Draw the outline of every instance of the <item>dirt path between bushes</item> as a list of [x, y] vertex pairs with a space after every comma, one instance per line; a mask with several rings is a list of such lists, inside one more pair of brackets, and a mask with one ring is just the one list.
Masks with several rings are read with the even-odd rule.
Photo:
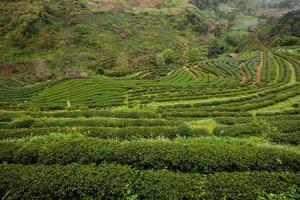
[[245, 64], [242, 62], [239, 66], [240, 69], [242, 73], [242, 75], [241, 79], [240, 84], [242, 84], [248, 81], [248, 79], [247, 75], [244, 71], [243, 68]]
[[257, 66], [256, 75], [256, 79], [254, 83], [255, 84], [259, 83], [261, 81], [262, 73], [262, 68], [264, 60], [263, 58], [263, 54], [261, 51], [260, 58], [260, 62]]

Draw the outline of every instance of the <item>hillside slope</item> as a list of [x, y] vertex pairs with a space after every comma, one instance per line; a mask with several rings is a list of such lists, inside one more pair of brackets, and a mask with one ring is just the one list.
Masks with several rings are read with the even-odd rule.
[[240, 42], [240, 46], [246, 48], [250, 48], [255, 49], [260, 48], [280, 46], [291, 46], [300, 45], [300, 10], [288, 12], [279, 18], [273, 18], [266, 20], [262, 19], [258, 25], [256, 33], [251, 34], [242, 42]]
[[167, 49], [172, 49], [176, 55], [176, 62], [182, 62], [184, 50], [189, 46], [200, 46], [200, 51], [204, 56], [207, 52], [207, 48], [201, 46], [208, 38], [213, 37], [214, 31], [226, 28], [226, 23], [215, 16], [213, 12], [201, 11], [187, 0], [180, 1], [174, 0], [167, 1], [157, 0], [133, 0], [129, 1], [105, 0], [68, 1], [64, 0], [46, 0], [35, 1], [24, 0], [20, 1], [0, 1], [0, 62], [2, 70], [6, 69], [5, 74], [14, 73], [36, 77], [40, 79], [55, 78], [65, 73], [67, 69], [74, 68], [85, 71], [92, 75], [97, 72], [112, 75], [119, 75], [156, 66], [155, 60], [157, 55]]

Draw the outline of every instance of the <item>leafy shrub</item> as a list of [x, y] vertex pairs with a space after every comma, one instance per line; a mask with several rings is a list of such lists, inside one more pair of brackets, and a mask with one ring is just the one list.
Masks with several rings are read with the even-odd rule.
[[194, 137], [204, 136], [208, 136], [209, 134], [209, 133], [206, 129], [202, 128], [190, 128], [189, 130], [191, 135]]
[[21, 118], [16, 120], [13, 122], [12, 123], [14, 128], [30, 128], [33, 124], [35, 121], [34, 119], [30, 117], [25, 116]]
[[[118, 111], [114, 111], [94, 110], [85, 110], [86, 106], [83, 106], [84, 110], [76, 111], [70, 111], [50, 112], [26, 112], [26, 116], [27, 115], [37, 118], [44, 117], [52, 118], [50, 117], [57, 118], [70, 118], [89, 117], [105, 117], [126, 118], [158, 118], [158, 115], [154, 113], [146, 112], [136, 112]], [[17, 116], [10, 113], [9, 114], [9, 115], [13, 116]]]
[[290, 188], [295, 186], [299, 191], [299, 178], [292, 180], [297, 175], [283, 174], [265, 173], [267, 172], [255, 173], [247, 172], [245, 173], [223, 173], [208, 175], [207, 180], [207, 186], [205, 190], [208, 191], [204, 197], [204, 199], [256, 199], [260, 196], [262, 192], [277, 194], [278, 195], [285, 192]]
[[32, 104], [34, 105], [30, 105], [27, 109], [28, 111], [37, 112], [41, 111], [41, 108], [39, 106]]
[[232, 125], [236, 124], [249, 123], [250, 120], [251, 122], [252, 118], [246, 117], [218, 117], [213, 119], [216, 120], [218, 123], [226, 125]]
[[187, 124], [183, 123], [180, 123], [177, 127], [177, 128], [179, 132], [180, 136], [186, 137], [190, 137], [191, 135], [191, 133], [189, 127], [188, 128]]
[[223, 53], [225, 49], [224, 46], [222, 46], [218, 44], [215, 44], [213, 45], [209, 48], [208, 57], [216, 57], [218, 55]]
[[261, 196], [260, 194], [257, 200], [295, 200], [300, 198], [299, 192], [298, 192], [296, 187], [290, 186], [292, 187], [287, 188], [283, 193], [277, 194], [271, 193], [267, 194], [265, 191]]
[[84, 166], [75, 164], [67, 165], [31, 165], [27, 166], [2, 164], [0, 167], [0, 194], [3, 198], [6, 194], [9, 197], [13, 196], [16, 199], [111, 199], [126, 199], [126, 197], [135, 197], [138, 199], [163, 199], [167, 200], [182, 199], [203, 199], [212, 200], [225, 198], [239, 200], [252, 200], [257, 198], [264, 192], [279, 194], [283, 193], [290, 188], [294, 187], [298, 190], [299, 177], [298, 174], [288, 173], [268, 173], [264, 172], [230, 173], [217, 173], [206, 176], [202, 176], [198, 174], [187, 174], [175, 173], [164, 170], [138, 170], [125, 166], [103, 164], [99, 166], [87, 165]]
[[162, 54], [165, 60], [166, 64], [168, 64], [175, 63], [177, 59], [177, 57], [174, 51], [170, 49], [168, 49], [164, 51], [163, 50]]
[[102, 67], [101, 67], [97, 68], [97, 69], [96, 73], [102, 75], [104, 75], [105, 71]]
[[244, 124], [240, 124], [224, 126], [219, 126], [214, 129], [213, 134], [219, 136], [238, 136], [253, 135], [257, 135], [262, 134], [262, 131], [260, 127], [259, 126], [252, 123], [246, 123]]
[[[54, 127], [40, 128], [36, 128], [16, 129], [18, 130], [10, 129], [0, 129], [0, 139], [4, 139], [21, 138], [27, 137], [47, 135], [50, 133], [58, 133], [69, 134], [78, 132], [82, 134], [87, 136], [106, 139], [130, 140], [135, 139], [168, 138], [172, 139], [182, 135], [177, 126], [157, 126], [153, 127], [139, 126], [135, 127], [131, 126], [118, 128], [114, 127], [74, 127]], [[194, 128], [189, 130], [192, 137], [205, 136], [209, 133], [204, 129], [196, 129]]]
[[89, 110], [89, 107], [86, 105], [82, 105], [78, 107], [80, 108], [79, 109], [82, 111]]
[[299, 45], [300, 43], [300, 38], [293, 36], [283, 35], [279, 37], [278, 37], [273, 41], [272, 46], [292, 46]]
[[46, 164], [67, 164], [75, 162], [84, 164], [95, 163], [104, 163], [102, 162], [127, 164], [142, 169], [149, 169], [147, 168], [159, 169], [163, 168], [175, 171], [211, 173], [212, 172], [227, 171], [231, 172], [238, 171], [247, 171], [251, 170], [262, 171], [279, 171], [283, 170], [290, 171], [300, 171], [300, 155], [296, 153], [286, 150], [260, 146], [237, 144], [219, 143], [209, 142], [206, 140], [190, 140], [186, 142], [181, 140], [172, 142], [168, 141], [157, 141], [153, 140], [147, 141], [140, 141], [120, 142], [108, 140], [102, 140], [90, 138], [73, 138], [71, 134], [69, 137], [63, 136], [58, 140], [45, 137], [19, 142], [17, 147], [13, 141], [0, 142], [0, 150], [6, 153], [0, 153], [3, 157], [0, 158], [0, 162], [10, 162], [7, 160], [7, 152], [10, 152], [12, 158], [14, 163], [33, 164], [37, 163]]
[[269, 122], [272, 126], [276, 127], [282, 132], [287, 132], [285, 133], [291, 132], [300, 131], [300, 125], [299, 127], [300, 121], [299, 119], [293, 120], [292, 121], [292, 116], [288, 116], [286, 117], [290, 119], [274, 120], [270, 120]]
[[162, 67], [166, 65], [165, 59], [163, 55], [162, 54], [158, 54], [156, 57], [156, 65]]
[[198, 61], [199, 61], [200, 56], [201, 58], [201, 53], [202, 53], [200, 48], [188, 48], [190, 49], [186, 49], [184, 52], [185, 62], [188, 63], [194, 63]]
[[3, 113], [4, 114], [0, 114], [0, 122], [11, 122], [13, 120], [13, 116], [9, 114]]
[[299, 125], [298, 127], [299, 121], [297, 120], [267, 120], [262, 118], [249, 123], [235, 124], [233, 125], [219, 126], [214, 129], [214, 134], [220, 136], [241, 136], [252, 135], [269, 134], [281, 132], [281, 131], [285, 132], [289, 132], [298, 131], [299, 129]]
[[93, 126], [102, 127], [117, 127], [138, 126], [172, 126], [178, 124], [176, 123], [178, 122], [169, 120], [161, 119], [145, 119], [117, 118], [89, 118], [63, 119], [50, 118], [46, 119], [37, 119], [33, 125], [32, 126], [33, 128], [50, 127], [63, 127], [82, 126], [86, 126], [95, 127]]
[[268, 134], [268, 137], [274, 142], [284, 144], [288, 144], [299, 145], [300, 143], [300, 132], [284, 133], [279, 132], [276, 132]]

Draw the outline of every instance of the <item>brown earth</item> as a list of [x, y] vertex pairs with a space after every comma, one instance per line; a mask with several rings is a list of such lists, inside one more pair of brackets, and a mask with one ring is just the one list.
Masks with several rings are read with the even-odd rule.
[[159, 5], [160, 4], [159, 0], [137, 0], [138, 4], [138, 7], [149, 8], [157, 8]]
[[9, 67], [3, 67], [5, 68], [1, 69], [1, 74], [4, 76], [11, 76], [12, 74], [12, 69]]
[[261, 16], [267, 18], [278, 18], [283, 16], [286, 12], [287, 11], [283, 11], [279, 9], [263, 9], [265, 10], [261, 10]]
[[260, 58], [260, 62], [257, 66], [256, 76], [256, 80], [254, 84], [256, 84], [260, 82], [261, 80], [262, 73], [263, 59], [263, 55], [261, 52]]
[[122, 11], [124, 9], [124, 5], [123, 4], [110, 2], [109, 1], [107, 2], [103, 2], [102, 5], [103, 7], [114, 11]]
[[240, 68], [242, 72], [242, 76], [241, 79], [240, 84], [242, 84], [248, 81], [248, 78], [245, 72], [243, 71], [244, 63], [242, 63], [239, 65], [239, 69]]

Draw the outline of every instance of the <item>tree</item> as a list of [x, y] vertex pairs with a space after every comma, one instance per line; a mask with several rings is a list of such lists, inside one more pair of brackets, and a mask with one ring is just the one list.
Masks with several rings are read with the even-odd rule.
[[185, 62], [188, 63], [196, 62], [200, 60], [199, 59], [201, 56], [201, 50], [198, 48], [189, 48], [185, 50], [184, 53]]
[[164, 59], [166, 64], [168, 64], [175, 63], [177, 59], [177, 57], [174, 51], [170, 49], [165, 50], [162, 54], [162, 55]]
[[214, 42], [210, 47], [208, 53], [208, 57], [216, 57], [218, 55], [223, 53], [225, 49], [224, 46], [221, 45], [216, 42]]
[[157, 66], [165, 66], [166, 65], [164, 57], [162, 54], [158, 54], [156, 57], [156, 62]]
[[237, 47], [239, 45], [241, 38], [241, 36], [237, 34], [231, 33], [232, 34], [228, 34], [225, 39], [226, 42], [230, 45], [234, 47]]
[[104, 70], [102, 67], [101, 67], [97, 68], [97, 69], [96, 73], [102, 75], [103, 75], [105, 71]]
[[300, 43], [300, 38], [293, 36], [287, 35], [283, 35], [277, 38], [273, 41], [272, 46], [292, 46], [299, 45]]

